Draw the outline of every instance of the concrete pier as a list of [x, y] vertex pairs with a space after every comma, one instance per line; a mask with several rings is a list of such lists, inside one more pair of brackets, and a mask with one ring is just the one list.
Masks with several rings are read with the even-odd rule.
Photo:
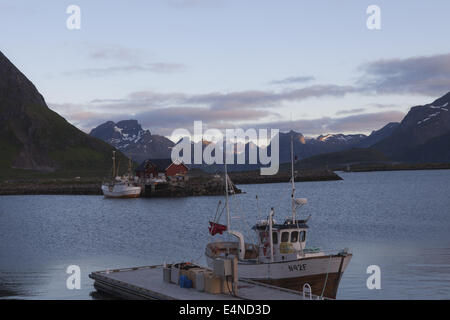
[[[269, 300], [297, 300], [310, 299], [309, 294], [306, 298], [299, 292], [287, 289], [276, 287], [247, 280], [238, 280], [238, 295], [234, 296], [230, 294], [213, 294], [191, 288], [182, 288], [176, 284], [163, 281], [163, 266], [146, 266], [142, 267], [93, 272], [88, 276], [95, 281], [94, 286], [97, 290], [122, 299], [168, 300]], [[311, 299], [321, 299], [316, 296], [312, 296]]]

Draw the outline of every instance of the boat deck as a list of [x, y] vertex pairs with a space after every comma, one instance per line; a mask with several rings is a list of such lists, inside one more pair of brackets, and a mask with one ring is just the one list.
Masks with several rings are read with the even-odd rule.
[[[91, 273], [89, 277], [95, 281], [94, 286], [97, 290], [105, 292], [119, 298], [126, 299], [170, 300], [240, 300], [244, 299], [249, 300], [301, 300], [305, 299], [301, 293], [291, 290], [254, 282], [249, 280], [239, 280], [238, 285], [238, 296], [234, 296], [226, 294], [213, 294], [199, 291], [193, 288], [187, 289], [172, 283], [163, 282], [163, 266], [147, 266], [141, 267], [114, 270], [108, 271], [99, 271]], [[311, 299], [320, 299], [316, 295]]]

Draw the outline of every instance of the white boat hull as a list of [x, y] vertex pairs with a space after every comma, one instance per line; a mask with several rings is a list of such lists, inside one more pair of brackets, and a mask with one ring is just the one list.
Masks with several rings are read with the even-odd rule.
[[137, 186], [117, 185], [107, 186], [109, 185], [103, 185], [102, 187], [102, 191], [105, 197], [108, 198], [136, 198], [140, 196], [141, 192], [141, 187]]
[[[239, 278], [248, 279], [286, 288], [299, 291], [303, 291], [303, 285], [307, 283], [311, 286], [313, 294], [335, 299], [341, 277], [351, 259], [352, 255], [348, 254], [346, 255], [328, 255], [314, 256], [302, 258], [295, 260], [269, 263], [257, 263], [242, 261], [238, 262], [238, 268]], [[213, 258], [207, 256], [207, 263], [211, 268], [213, 263]]]

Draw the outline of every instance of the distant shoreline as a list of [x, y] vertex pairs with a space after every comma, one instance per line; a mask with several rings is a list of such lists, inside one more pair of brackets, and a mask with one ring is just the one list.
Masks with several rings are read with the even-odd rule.
[[385, 171], [405, 171], [409, 170], [413, 171], [422, 170], [446, 170], [450, 169], [450, 163], [426, 163], [422, 164], [384, 164], [362, 165], [364, 164], [356, 165], [349, 165], [349, 167], [342, 165], [338, 167], [333, 167], [333, 170], [337, 171], [352, 172], [362, 172]]
[[[78, 181], [74, 179], [36, 179], [34, 180], [11, 180], [0, 183], [0, 196], [11, 195], [102, 195], [101, 187], [102, 179], [90, 179]], [[397, 171], [440, 170], [446, 170], [450, 169], [450, 164], [414, 164], [410, 165], [400, 164], [395, 165], [360, 165], [350, 166], [350, 170], [343, 166], [333, 168], [333, 170], [323, 169], [296, 170], [295, 182], [308, 182], [335, 181], [344, 179], [335, 172], [364, 172], [387, 171]], [[166, 198], [197, 196], [219, 195], [223, 195], [223, 188], [221, 179], [207, 174], [191, 177], [191, 182], [181, 188], [178, 186], [170, 186], [148, 196], [143, 195], [143, 197]], [[235, 171], [228, 174], [235, 185], [259, 184], [272, 183], [286, 183], [290, 181], [290, 175], [286, 172], [280, 172], [276, 175], [270, 176], [261, 176], [259, 170], [240, 172]], [[236, 187], [236, 193], [246, 192]]]
[[[234, 184], [253, 184], [276, 183], [290, 182], [291, 176], [289, 172], [286, 171], [277, 173], [276, 175], [260, 175], [260, 171], [258, 169], [257, 171], [235, 172], [230, 172], [229, 175]], [[321, 169], [314, 169], [312, 170], [296, 170], [295, 178], [295, 182], [329, 181], [344, 180], [337, 174], [333, 170]]]
[[[34, 180], [11, 180], [0, 183], [0, 196], [3, 195], [102, 195], [101, 187], [102, 181], [101, 179], [82, 180], [78, 181], [74, 179], [38, 179]], [[197, 176], [192, 176], [185, 185], [167, 185], [166, 187], [158, 189], [150, 195], [143, 189], [143, 197], [168, 198], [194, 196], [217, 195], [224, 195], [223, 179], [217, 176], [206, 174], [202, 174]], [[270, 176], [261, 176], [259, 170], [254, 171], [240, 172], [230, 172], [229, 176], [235, 185], [248, 184], [278, 183], [289, 182], [291, 176], [286, 172], [281, 172], [276, 175]], [[343, 180], [340, 176], [329, 170], [309, 170], [296, 172], [295, 182]], [[235, 193], [241, 193], [240, 189], [236, 187]]]

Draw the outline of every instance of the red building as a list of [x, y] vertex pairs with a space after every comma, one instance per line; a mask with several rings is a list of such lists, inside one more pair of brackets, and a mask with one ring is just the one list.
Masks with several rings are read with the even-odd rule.
[[140, 178], [145, 178], [143, 179], [151, 178], [155, 178], [163, 176], [168, 177], [178, 176], [185, 175], [189, 170], [187, 166], [182, 162], [178, 163], [174, 163], [171, 159], [150, 159], [143, 162], [136, 170], [136, 175]]

